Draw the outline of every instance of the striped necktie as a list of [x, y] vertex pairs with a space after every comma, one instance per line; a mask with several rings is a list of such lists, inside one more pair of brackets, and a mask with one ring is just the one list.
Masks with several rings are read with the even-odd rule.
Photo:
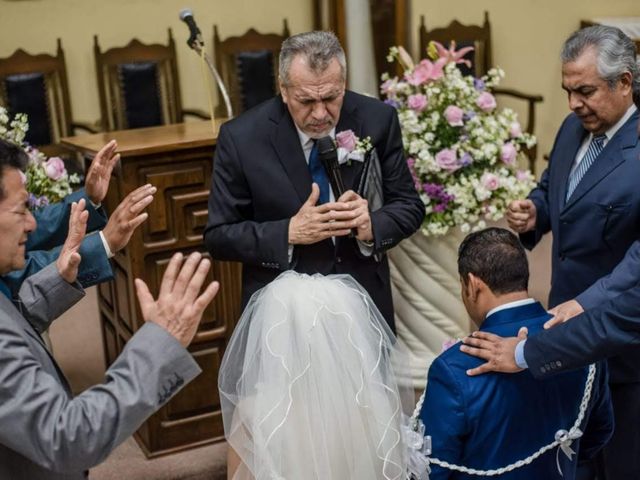
[[318, 200], [317, 205], [323, 204], [329, 202], [330, 196], [330, 187], [327, 173], [319, 157], [318, 152], [317, 142], [314, 138], [312, 148], [309, 157], [309, 162], [308, 167], [312, 177], [312, 181], [318, 184], [320, 192], [319, 200]]
[[569, 176], [565, 200], [567, 202], [585, 174], [597, 158], [604, 147], [604, 142], [607, 138], [606, 135], [599, 135], [593, 137], [589, 146], [582, 160], [572, 171]]

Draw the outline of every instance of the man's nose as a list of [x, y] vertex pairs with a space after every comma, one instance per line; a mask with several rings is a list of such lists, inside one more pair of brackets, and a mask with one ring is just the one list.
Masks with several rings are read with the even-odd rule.
[[27, 216], [25, 222], [25, 230], [27, 233], [31, 232], [35, 230], [37, 225], [36, 221], [31, 211], [27, 211], [26, 216]]
[[325, 105], [323, 101], [318, 101], [313, 104], [313, 108], [312, 113], [314, 119], [318, 119], [318, 120], [326, 118], [327, 110]]
[[573, 111], [583, 106], [582, 98], [578, 95], [570, 93], [569, 96], [569, 108]]

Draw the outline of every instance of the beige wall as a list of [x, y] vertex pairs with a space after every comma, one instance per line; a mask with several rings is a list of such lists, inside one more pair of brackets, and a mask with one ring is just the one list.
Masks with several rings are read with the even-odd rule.
[[[506, 75], [502, 85], [545, 96], [544, 103], [538, 108], [535, 133], [539, 136], [539, 156], [550, 151], [555, 134], [561, 122], [568, 112], [566, 96], [560, 87], [561, 83], [559, 53], [562, 43], [571, 32], [579, 28], [580, 20], [598, 17], [623, 16], [640, 16], [640, 2], [636, 0], [609, 0], [605, 1], [589, 0], [467, 0], [447, 1], [411, 0], [412, 13], [413, 51], [417, 56], [418, 44], [417, 34], [420, 15], [425, 15], [427, 28], [444, 27], [454, 18], [463, 23], [482, 24], [484, 10], [488, 10], [492, 29], [493, 53], [494, 64], [505, 69]], [[543, 167], [539, 160], [539, 167]]]
[[178, 18], [179, 11], [185, 7], [191, 8], [201, 29], [210, 54], [214, 23], [218, 25], [219, 32], [222, 38], [243, 33], [251, 26], [262, 32], [281, 32], [284, 16], [288, 19], [290, 31], [294, 33], [309, 30], [312, 25], [312, 0], [81, 0], [0, 0], [0, 57], [7, 57], [19, 46], [31, 53], [55, 53], [56, 38], [61, 37], [65, 51], [74, 119], [95, 122], [99, 117], [99, 104], [93, 55], [93, 35], [97, 33], [103, 50], [116, 46], [122, 46], [135, 37], [146, 43], [167, 43], [167, 28], [171, 26], [176, 43], [184, 107], [208, 109], [208, 101], [197, 55], [186, 46], [187, 28]]
[[[222, 37], [240, 34], [252, 26], [263, 32], [281, 32], [283, 17], [287, 17], [292, 33], [308, 30], [312, 25], [312, 0], [101, 0], [0, 0], [0, 57], [7, 56], [20, 46], [32, 53], [55, 51], [55, 39], [61, 36], [66, 54], [74, 117], [79, 120], [94, 121], [98, 119], [99, 111], [92, 50], [93, 34], [98, 34], [103, 49], [124, 44], [134, 36], [145, 42], [167, 42], [167, 27], [172, 27], [178, 47], [179, 66], [185, 107], [207, 109], [207, 98], [198, 60], [185, 44], [187, 29], [178, 18], [178, 11], [185, 6], [191, 7], [207, 41], [211, 41], [213, 23], [217, 23]], [[413, 51], [417, 55], [417, 33], [420, 15], [425, 14], [428, 27], [445, 26], [455, 17], [464, 23], [481, 23], [484, 10], [488, 10], [493, 30], [494, 62], [507, 72], [503, 85], [543, 95], [545, 100], [538, 112], [536, 131], [539, 137], [540, 154], [549, 152], [557, 128], [568, 111], [565, 95], [560, 88], [560, 65], [558, 54], [562, 42], [579, 24], [580, 20], [600, 16], [640, 16], [640, 3], [636, 0], [483, 0], [410, 0]]]

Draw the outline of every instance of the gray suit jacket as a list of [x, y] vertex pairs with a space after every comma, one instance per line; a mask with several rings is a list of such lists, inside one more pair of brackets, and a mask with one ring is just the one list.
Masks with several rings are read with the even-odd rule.
[[86, 470], [104, 460], [111, 451], [137, 429], [139, 425], [201, 371], [188, 352], [162, 328], [155, 324], [147, 323], [132, 337], [119, 357], [106, 373], [104, 383], [93, 387], [74, 398], [63, 374], [46, 348], [39, 335], [59, 313], [78, 301], [85, 293], [76, 285], [70, 285], [59, 276], [54, 264], [25, 281], [20, 293], [20, 308], [32, 323], [27, 322], [24, 316], [4, 295], [0, 296], [0, 479], [23, 480], [72, 480], [86, 478]]

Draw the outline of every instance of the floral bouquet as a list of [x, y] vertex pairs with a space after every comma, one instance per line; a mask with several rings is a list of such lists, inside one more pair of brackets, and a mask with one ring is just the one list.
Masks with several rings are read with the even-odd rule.
[[48, 158], [37, 149], [26, 144], [24, 140], [28, 127], [27, 115], [18, 113], [10, 122], [6, 109], [0, 106], [0, 138], [18, 145], [24, 149], [29, 158], [25, 179], [26, 189], [29, 193], [29, 207], [34, 210], [59, 201], [72, 192], [72, 186], [80, 183], [80, 178], [77, 174], [69, 175], [66, 170], [63, 159], [56, 157]]
[[498, 220], [502, 218], [510, 201], [525, 197], [535, 185], [533, 174], [528, 170], [518, 169], [518, 163], [525, 154], [523, 149], [535, 146], [536, 138], [522, 131], [515, 112], [509, 109], [498, 109], [491, 91], [504, 75], [502, 70], [493, 68], [482, 79], [462, 75], [456, 64], [469, 62], [463, 58], [472, 46], [456, 51], [454, 41], [448, 50], [436, 42], [431, 42], [428, 49], [429, 58], [415, 65], [403, 47], [391, 47], [388, 61], [398, 60], [404, 69], [404, 75], [400, 78], [383, 74], [381, 90], [387, 102], [398, 110], [407, 161], [417, 189], [426, 207], [422, 230], [425, 235], [445, 235], [451, 227], [459, 226], [464, 233], [486, 227], [485, 220]]

